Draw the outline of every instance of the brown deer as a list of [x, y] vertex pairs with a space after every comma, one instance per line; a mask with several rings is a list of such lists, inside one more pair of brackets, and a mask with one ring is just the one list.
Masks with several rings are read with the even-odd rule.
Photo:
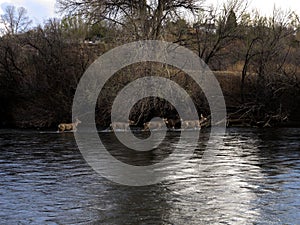
[[146, 131], [152, 129], [162, 129], [167, 122], [167, 119], [164, 118], [163, 121], [150, 121], [143, 124], [144, 125], [144, 129], [142, 130]]
[[174, 129], [180, 127], [180, 123], [183, 121], [179, 118], [169, 118], [165, 121], [166, 123], [168, 128], [170, 129]]
[[201, 116], [200, 120], [182, 120], [181, 123], [181, 128], [183, 129], [187, 129], [196, 128], [201, 129], [202, 124], [208, 119], [201, 114]]
[[131, 120], [128, 120], [127, 124], [126, 122], [113, 122], [110, 124], [110, 128], [114, 130], [129, 130], [130, 126], [135, 125], [135, 122]]
[[70, 123], [62, 123], [58, 125], [58, 132], [71, 131], [75, 132], [77, 131], [77, 127], [80, 122], [81, 124], [81, 122], [77, 117], [75, 121], [76, 122]]

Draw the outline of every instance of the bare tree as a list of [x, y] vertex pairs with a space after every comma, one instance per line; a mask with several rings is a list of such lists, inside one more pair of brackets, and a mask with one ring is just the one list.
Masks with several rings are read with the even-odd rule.
[[231, 0], [223, 5], [221, 9], [212, 6], [205, 10], [200, 11], [196, 23], [194, 24], [195, 34], [192, 41], [192, 46], [198, 53], [199, 57], [203, 59], [208, 65], [212, 59], [218, 56], [219, 53], [225, 48], [229, 46], [233, 43], [240, 37], [239, 28], [237, 24], [237, 20], [243, 15], [248, 6], [247, 1], [235, 0]]
[[174, 17], [178, 15], [181, 9], [187, 10], [193, 12], [199, 8], [203, 0], [136, 0], [101, 0], [103, 1], [95, 0], [57, 0], [60, 12], [70, 14], [72, 15], [77, 14], [85, 16], [90, 22], [95, 23], [104, 20], [110, 21], [120, 26], [130, 33], [136, 39], [157, 39], [161, 37], [162, 27], [168, 17]]
[[[243, 38], [245, 53], [245, 59], [242, 73], [241, 92], [242, 101], [244, 101], [244, 93], [245, 79], [250, 67], [257, 68], [253, 72], [258, 75], [258, 84], [260, 91], [266, 91], [265, 87], [268, 85], [268, 80], [272, 80], [272, 75], [281, 73], [284, 68], [290, 49], [286, 42], [289, 36], [294, 35], [294, 29], [291, 29], [290, 13], [285, 13], [279, 10], [274, 9], [273, 15], [270, 18], [262, 17], [257, 14], [253, 21], [253, 26], [245, 27], [246, 31], [244, 31], [245, 36]], [[258, 95], [265, 96], [265, 93], [258, 93]]]
[[256, 126], [270, 126], [275, 123], [279, 123], [287, 119], [287, 116], [291, 107], [288, 106], [290, 99], [286, 96], [291, 96], [288, 90], [297, 90], [294, 86], [296, 76], [296, 72], [290, 68], [293, 67], [291, 59], [294, 50], [292, 44], [294, 39], [295, 27], [293, 27], [290, 12], [284, 12], [280, 10], [274, 9], [272, 17], [267, 17], [261, 16], [258, 12], [254, 12], [251, 16], [246, 14], [241, 22], [240, 32], [242, 35], [236, 50], [240, 55], [243, 65], [241, 72], [241, 84], [240, 82], [241, 104], [237, 112], [243, 112], [242, 114], [236, 113], [240, 119], [246, 119]]
[[5, 8], [5, 12], [2, 16], [1, 14], [0, 23], [3, 24], [4, 28], [2, 31], [2, 33], [10, 35], [12, 35], [24, 32], [28, 30], [32, 22], [27, 15], [27, 10], [23, 7], [16, 8], [15, 6], [10, 5]]

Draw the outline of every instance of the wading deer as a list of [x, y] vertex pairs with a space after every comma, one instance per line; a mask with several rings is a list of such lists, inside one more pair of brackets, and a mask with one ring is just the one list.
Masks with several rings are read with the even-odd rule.
[[208, 119], [201, 114], [201, 116], [200, 120], [182, 120], [181, 123], [181, 128], [184, 129], [191, 129], [196, 128], [201, 129], [201, 125]]
[[113, 122], [110, 124], [110, 128], [114, 130], [129, 130], [130, 126], [135, 125], [135, 122], [131, 120], [130, 119], [127, 123], [125, 122]]
[[144, 129], [142, 130], [146, 131], [152, 129], [160, 129], [164, 128], [165, 124], [167, 123], [167, 119], [164, 118], [162, 121], [151, 121], [144, 123]]
[[75, 121], [76, 122], [70, 123], [62, 123], [58, 125], [58, 132], [71, 131], [75, 132], [77, 131], [77, 127], [80, 122], [81, 124], [81, 122], [77, 117]]
[[168, 128], [170, 129], [174, 129], [180, 127], [180, 124], [182, 120], [179, 118], [169, 118], [165, 121], [166, 123]]

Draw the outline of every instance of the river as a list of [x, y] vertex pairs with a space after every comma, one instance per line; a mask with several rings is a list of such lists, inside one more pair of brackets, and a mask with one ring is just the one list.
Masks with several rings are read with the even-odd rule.
[[[201, 164], [202, 153], [207, 151], [206, 142], [210, 133], [201, 130], [198, 147], [190, 160], [181, 165], [182, 169], [180, 173], [170, 173], [164, 181], [153, 185], [140, 187], [125, 186], [115, 183], [102, 177], [91, 168], [84, 159], [77, 147], [73, 133], [64, 133], [12, 130], [0, 130], [0, 224], [156, 224], [299, 224], [300, 216], [300, 128], [276, 129], [230, 128], [222, 139], [222, 143], [216, 143], [214, 147], [217, 151], [214, 158], [205, 169], [201, 170], [194, 169]], [[118, 151], [120, 147], [115, 144], [113, 133], [98, 133], [102, 141], [112, 146], [112, 151]], [[181, 132], [169, 132], [165, 140], [168, 143], [176, 142]], [[141, 163], [150, 159], [154, 156], [145, 152], [134, 160]], [[172, 151], [171, 146], [167, 144], [161, 147], [162, 152]], [[180, 146], [183, 150], [186, 146]], [[179, 153], [176, 157], [181, 157]]]

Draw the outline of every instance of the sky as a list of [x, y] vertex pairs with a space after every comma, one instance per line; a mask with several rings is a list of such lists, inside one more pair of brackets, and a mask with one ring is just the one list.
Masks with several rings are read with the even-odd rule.
[[[272, 13], [275, 5], [277, 7], [275, 8], [280, 8], [284, 10], [290, 10], [294, 11], [299, 14], [300, 14], [300, 7], [299, 0], [248, 0], [249, 6], [249, 11], [251, 11], [251, 9], [258, 9], [261, 15], [265, 16], [272, 15]], [[228, 1], [224, 0], [206, 0], [207, 2], [215, 4], [226, 2]]]
[[27, 10], [28, 14], [28, 15], [35, 25], [36, 24], [43, 24], [44, 21], [50, 18], [57, 17], [58, 17], [55, 13], [55, 0], [0, 0], [0, 14], [3, 14], [3, 8], [4, 10], [7, 5], [13, 5], [17, 7], [23, 7]]
[[[33, 20], [34, 24], [43, 24], [44, 20], [55, 17], [59, 17], [60, 16], [55, 14], [55, 0], [0, 0], [0, 14], [3, 14], [3, 9], [8, 5], [14, 5], [18, 7], [22, 6], [27, 9], [29, 17]], [[262, 15], [271, 15], [273, 9], [275, 5], [285, 10], [291, 9], [291, 10], [295, 11], [300, 15], [300, 7], [299, 0], [250, 0], [250, 8], [257, 8]], [[213, 4], [220, 4], [226, 0], [206, 0], [208, 4], [212, 3]]]

